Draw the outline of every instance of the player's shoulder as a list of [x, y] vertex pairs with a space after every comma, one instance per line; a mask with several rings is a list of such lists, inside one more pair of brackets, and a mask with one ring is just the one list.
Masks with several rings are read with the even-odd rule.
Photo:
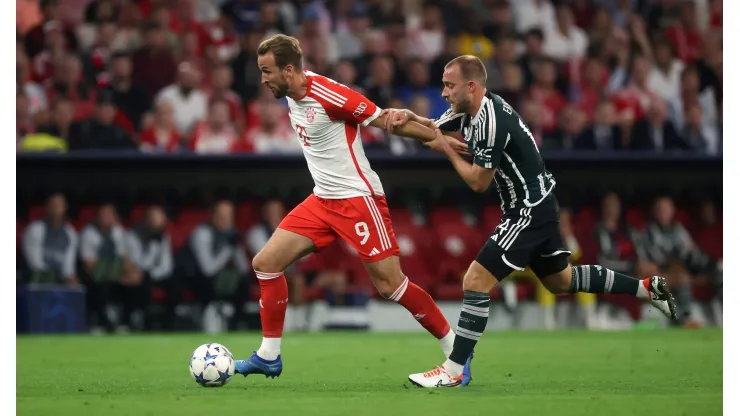
[[489, 105], [493, 108], [494, 112], [498, 112], [501, 111], [506, 114], [511, 115], [514, 113], [513, 107], [500, 96], [491, 92], [487, 92], [485, 96], [488, 100]]
[[310, 71], [306, 71], [306, 75], [311, 81], [310, 92], [332, 92], [336, 94], [345, 94], [353, 92], [350, 88], [333, 79]]

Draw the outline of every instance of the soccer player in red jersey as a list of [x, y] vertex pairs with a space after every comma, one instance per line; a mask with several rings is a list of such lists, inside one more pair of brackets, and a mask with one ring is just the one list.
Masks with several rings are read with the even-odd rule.
[[[445, 357], [452, 349], [455, 335], [447, 321], [429, 294], [412, 282], [401, 272], [399, 252], [381, 182], [365, 156], [359, 132], [360, 127], [370, 125], [385, 129], [387, 115], [381, 115], [381, 109], [361, 94], [337, 82], [302, 68], [302, 53], [298, 40], [287, 35], [276, 35], [261, 43], [258, 49], [258, 63], [262, 76], [262, 83], [270, 89], [276, 98], [287, 97], [291, 123], [301, 144], [315, 187], [312, 194], [286, 216], [265, 246], [254, 258], [252, 263], [261, 287], [260, 305], [263, 339], [261, 346], [249, 359], [236, 361], [236, 372], [243, 375], [260, 374], [271, 377], [279, 376], [282, 371], [280, 348], [288, 296], [288, 288], [283, 271], [292, 263], [312, 251], [323, 248], [338, 238], [344, 239], [358, 251], [373, 282], [381, 295], [404, 306], [423, 327], [440, 341]], [[393, 133], [429, 142], [442, 134], [416, 122], [408, 122]], [[451, 146], [462, 153], [468, 152], [466, 144], [448, 137]]]

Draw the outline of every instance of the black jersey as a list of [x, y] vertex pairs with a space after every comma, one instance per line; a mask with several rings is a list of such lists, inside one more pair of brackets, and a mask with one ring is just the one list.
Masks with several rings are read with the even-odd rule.
[[516, 111], [498, 95], [488, 92], [483, 98], [478, 113], [473, 117], [464, 113], [453, 113], [451, 109], [435, 120], [435, 124], [443, 131], [460, 131], [469, 148], [474, 163], [484, 168], [496, 169], [494, 178], [502, 203], [502, 210], [506, 212], [512, 210], [537, 206], [548, 196], [555, 186], [555, 179], [546, 169], [531, 132], [528, 127]]

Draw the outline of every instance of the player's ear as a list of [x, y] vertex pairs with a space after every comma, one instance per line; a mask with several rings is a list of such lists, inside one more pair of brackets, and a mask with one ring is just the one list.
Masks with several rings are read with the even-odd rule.
[[284, 77], [287, 78], [292, 76], [294, 72], [294, 67], [291, 65], [289, 64], [284, 67], [282, 72], [283, 72]]

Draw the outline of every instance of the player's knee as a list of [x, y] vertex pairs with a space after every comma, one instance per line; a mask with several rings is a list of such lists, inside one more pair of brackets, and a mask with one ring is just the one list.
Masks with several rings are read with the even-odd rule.
[[397, 276], [387, 275], [389, 276], [374, 277], [374, 283], [379, 294], [385, 298], [391, 298], [401, 285], [403, 282], [403, 276]]
[[376, 282], [376, 288], [379, 294], [385, 298], [391, 298], [395, 292], [399, 287], [393, 285], [387, 280], [381, 280]]
[[282, 272], [281, 265], [277, 264], [277, 262], [268, 255], [265, 255], [263, 251], [259, 251], [255, 256], [252, 261], [252, 266], [255, 272], [268, 273], [277, 273]]
[[476, 262], [473, 262], [466, 273], [463, 280], [463, 291], [490, 292], [497, 281], [496, 277], [486, 270], [483, 266]]
[[570, 293], [571, 289], [572, 273], [569, 267], [561, 272], [550, 275], [541, 280], [543, 284], [551, 293], [556, 294], [561, 294]]

